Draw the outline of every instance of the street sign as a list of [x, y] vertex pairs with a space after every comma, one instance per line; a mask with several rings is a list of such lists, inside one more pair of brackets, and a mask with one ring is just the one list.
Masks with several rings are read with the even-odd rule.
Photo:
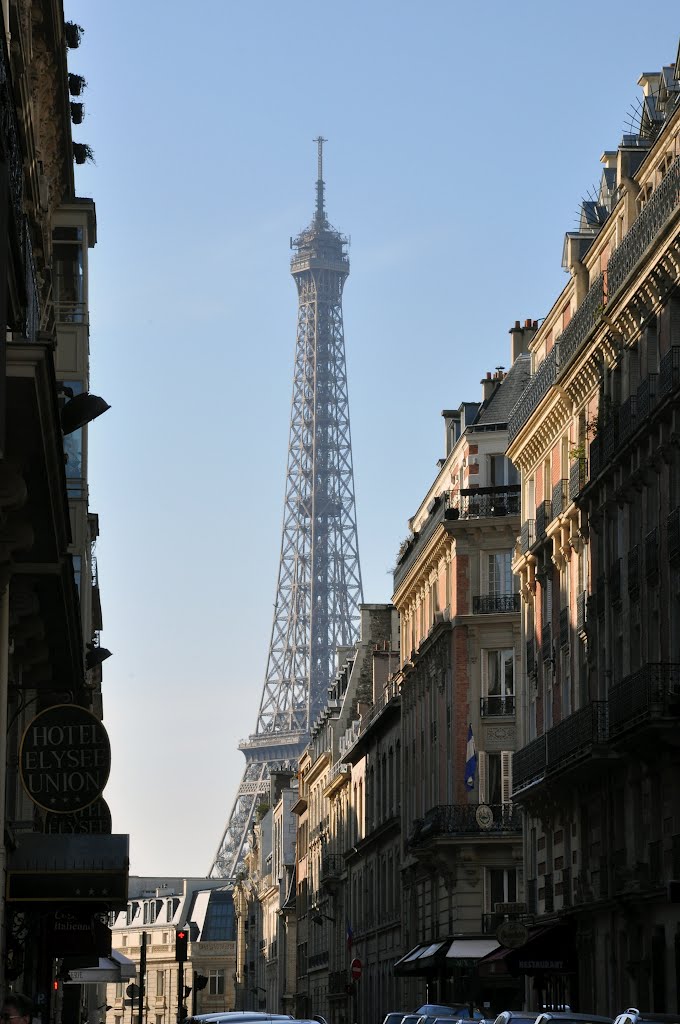
[[494, 906], [494, 913], [508, 915], [523, 915], [527, 913], [527, 904], [524, 902], [506, 902], [508, 903], [497, 902]]
[[351, 967], [350, 967], [352, 979], [356, 981], [360, 979], [362, 974], [362, 961], [358, 958], [354, 958], [351, 963]]

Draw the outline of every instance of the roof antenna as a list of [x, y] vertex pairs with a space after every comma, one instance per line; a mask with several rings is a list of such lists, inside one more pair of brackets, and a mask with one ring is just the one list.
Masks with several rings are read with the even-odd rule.
[[315, 218], [318, 223], [322, 223], [325, 221], [324, 200], [323, 163], [323, 143], [327, 140], [319, 136], [314, 140], [317, 144], [318, 150], [318, 174], [316, 186], [316, 209]]

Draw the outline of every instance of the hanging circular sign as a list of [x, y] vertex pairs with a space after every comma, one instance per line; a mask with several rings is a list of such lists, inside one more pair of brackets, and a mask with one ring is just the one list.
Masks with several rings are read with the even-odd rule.
[[61, 815], [83, 810], [99, 798], [109, 777], [111, 761], [110, 743], [105, 727], [99, 719], [89, 711], [76, 705], [63, 704], [53, 706], [39, 713], [27, 727], [22, 739], [19, 757], [19, 767], [22, 784], [33, 802], [43, 809]]
[[43, 832], [47, 834], [95, 834], [110, 835], [112, 831], [112, 821], [111, 812], [105, 800], [100, 797], [84, 809], [68, 814], [48, 812], [45, 817]]
[[523, 946], [528, 940], [529, 935], [528, 930], [522, 922], [514, 920], [505, 920], [498, 928], [496, 932], [496, 938], [501, 945], [507, 948], [514, 949]]

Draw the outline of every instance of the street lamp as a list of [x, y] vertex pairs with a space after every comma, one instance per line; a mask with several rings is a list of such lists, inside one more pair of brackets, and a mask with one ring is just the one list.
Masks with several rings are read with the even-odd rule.
[[313, 913], [311, 918], [312, 922], [318, 925], [322, 925], [324, 920], [328, 920], [335, 923], [336, 919], [332, 916], [326, 914], [322, 912], [317, 908], [313, 908]]
[[[60, 416], [63, 434], [67, 435], [90, 422], [108, 410], [111, 406], [102, 398], [85, 391], [70, 398], [61, 408]], [[70, 388], [61, 388], [67, 394]]]

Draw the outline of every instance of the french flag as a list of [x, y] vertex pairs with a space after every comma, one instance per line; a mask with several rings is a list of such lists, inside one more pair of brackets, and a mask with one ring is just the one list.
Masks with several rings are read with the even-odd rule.
[[474, 789], [477, 769], [477, 754], [471, 725], [470, 723], [468, 730], [466, 752], [465, 777], [465, 785], [468, 790]]
[[351, 952], [353, 944], [354, 937], [352, 928], [348, 918], [346, 924], [346, 937], [347, 949]]

